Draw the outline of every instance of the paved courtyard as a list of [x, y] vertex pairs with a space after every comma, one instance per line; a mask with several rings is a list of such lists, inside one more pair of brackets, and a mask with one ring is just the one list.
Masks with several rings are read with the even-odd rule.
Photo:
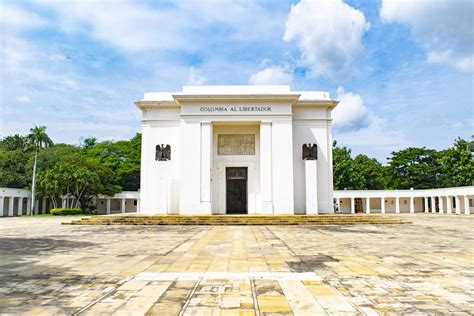
[[474, 314], [474, 216], [408, 214], [399, 216], [414, 224], [395, 225], [321, 226], [317, 227], [295, 226], [218, 227], [192, 226], [81, 226], [60, 225], [64, 218], [39, 217], [0, 218], [0, 314], [71, 314], [98, 315], [103, 314], [132, 315], [242, 315], [404, 314]]

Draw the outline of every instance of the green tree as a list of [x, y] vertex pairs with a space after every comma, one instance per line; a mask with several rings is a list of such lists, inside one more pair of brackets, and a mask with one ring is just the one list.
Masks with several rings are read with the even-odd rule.
[[441, 177], [441, 185], [444, 187], [470, 186], [474, 186], [474, 160], [471, 156], [467, 141], [461, 138], [455, 139], [455, 141], [453, 146], [439, 153], [439, 161]]
[[11, 135], [4, 138], [0, 140], [0, 150], [10, 151], [19, 150], [23, 151], [27, 149], [28, 141], [27, 137], [25, 137], [17, 134], [15, 135]]
[[440, 167], [438, 161], [438, 155], [437, 151], [431, 149], [410, 147], [396, 152], [392, 152], [392, 156], [389, 159], [388, 169], [390, 174], [390, 188], [395, 189], [408, 189], [412, 188], [417, 189], [423, 189], [439, 187], [439, 179]]
[[140, 170], [141, 148], [141, 134], [137, 134], [129, 141], [116, 141], [118, 142], [106, 141], [94, 144], [95, 145], [84, 148], [84, 152], [90, 161], [103, 165], [109, 168], [114, 172], [117, 183], [126, 191], [135, 191], [139, 189], [140, 185]]
[[59, 199], [63, 196], [71, 196], [75, 199], [69, 200], [67, 207], [81, 207], [84, 211], [88, 211], [88, 207], [93, 197], [96, 197], [101, 194], [111, 196], [121, 191], [121, 187], [115, 184], [113, 172], [108, 168], [89, 161], [84, 156], [78, 155], [74, 155], [69, 157], [64, 157], [63, 161], [55, 165], [53, 168], [45, 170], [38, 175], [38, 191], [47, 196], [51, 199], [53, 205], [57, 206]]
[[[36, 181], [36, 175], [38, 158], [39, 150], [44, 147], [48, 147], [53, 145], [53, 141], [49, 137], [46, 132], [46, 126], [36, 126], [30, 129], [30, 133], [27, 137], [28, 139], [28, 143], [35, 147], [35, 156], [33, 169], [32, 184], [32, 196], [31, 201], [35, 201]], [[34, 212], [35, 204], [34, 202], [31, 205], [31, 214], [35, 213]]]
[[28, 188], [31, 175], [27, 168], [30, 157], [30, 153], [23, 150], [15, 149], [17, 150], [8, 150], [0, 149], [0, 187], [19, 188]]
[[353, 161], [353, 168], [361, 175], [362, 179], [355, 188], [360, 189], [378, 190], [385, 189], [387, 185], [385, 168], [374, 158], [369, 158], [368, 156], [360, 154], [355, 157]]
[[97, 138], [93, 137], [87, 137], [89, 138], [85, 138], [83, 141], [82, 147], [87, 149], [88, 148], [95, 146], [97, 143]]
[[344, 146], [338, 148], [336, 140], [333, 143], [333, 176], [334, 188], [337, 190], [352, 189], [356, 189], [364, 185], [360, 183], [362, 183], [364, 179], [360, 172], [355, 168], [353, 160], [351, 156], [351, 150]]

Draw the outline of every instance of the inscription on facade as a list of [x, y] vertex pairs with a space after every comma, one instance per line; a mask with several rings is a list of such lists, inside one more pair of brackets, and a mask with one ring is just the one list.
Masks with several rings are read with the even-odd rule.
[[255, 134], [218, 134], [218, 155], [255, 155]]
[[200, 107], [200, 112], [253, 112], [271, 112], [272, 108], [269, 106], [204, 106]]

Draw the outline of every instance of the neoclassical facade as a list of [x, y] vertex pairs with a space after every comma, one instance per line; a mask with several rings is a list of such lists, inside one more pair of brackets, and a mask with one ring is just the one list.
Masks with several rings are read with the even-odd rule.
[[331, 112], [338, 102], [330, 99], [328, 92], [304, 91], [291, 91], [289, 86], [184, 86], [181, 92], [146, 93], [143, 100], [134, 103], [142, 112], [142, 139], [140, 213], [152, 214], [313, 214], [333, 212], [332, 147]]

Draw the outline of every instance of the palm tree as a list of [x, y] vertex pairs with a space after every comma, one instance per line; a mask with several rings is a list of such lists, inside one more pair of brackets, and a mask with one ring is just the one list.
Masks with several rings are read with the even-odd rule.
[[53, 145], [53, 141], [49, 137], [46, 132], [46, 126], [39, 126], [39, 127], [35, 125], [35, 127], [30, 129], [30, 133], [27, 137], [29, 143], [35, 146], [35, 157], [33, 170], [32, 185], [32, 195], [31, 202], [32, 200], [31, 206], [30, 215], [33, 215], [35, 207], [35, 203], [36, 199], [35, 200], [36, 182], [36, 176], [38, 157], [39, 150], [44, 147], [48, 147]]

